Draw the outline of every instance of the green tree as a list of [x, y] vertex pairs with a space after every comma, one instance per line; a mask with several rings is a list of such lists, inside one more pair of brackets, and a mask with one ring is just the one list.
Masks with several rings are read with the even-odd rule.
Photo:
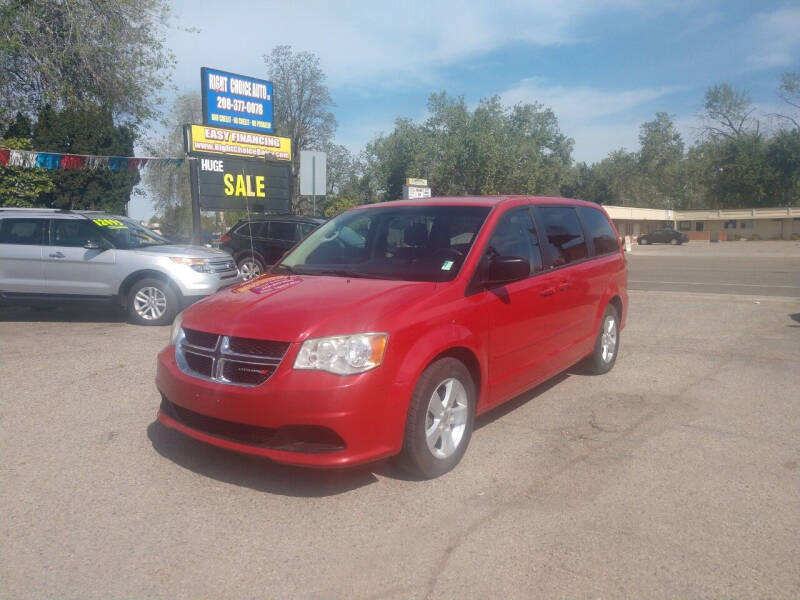
[[778, 89], [778, 95], [786, 106], [786, 113], [782, 112], [774, 115], [788, 123], [796, 130], [800, 130], [800, 71], [783, 73], [781, 77], [781, 82]]
[[276, 98], [274, 120], [277, 133], [290, 138], [292, 142], [292, 184], [295, 198], [298, 198], [298, 184], [299, 154], [301, 150], [317, 149], [321, 150], [332, 138], [337, 126], [336, 121], [330, 109], [334, 105], [326, 84], [326, 76], [321, 67], [317, 56], [309, 52], [294, 52], [290, 45], [279, 45], [263, 56], [269, 79], [273, 82]]
[[537, 104], [521, 104], [510, 108], [502, 105], [498, 97], [483, 101], [471, 112], [462, 97], [452, 98], [443, 93], [430, 95], [428, 103], [429, 118], [421, 125], [406, 119], [397, 119], [392, 133], [374, 139], [366, 148], [366, 171], [376, 192], [382, 200], [401, 198], [403, 182], [408, 177], [422, 177], [428, 179], [434, 195], [467, 195], [524, 193], [539, 194], [556, 194], [569, 177], [572, 141], [560, 132], [555, 114]]
[[702, 116], [704, 121], [704, 133], [711, 139], [725, 138], [729, 139], [753, 132], [758, 133], [760, 123], [752, 117], [755, 110], [749, 95], [744, 91], [735, 89], [726, 82], [712, 87], [706, 91], [704, 98], [704, 105], [705, 111]]
[[[156, 214], [172, 234], [188, 235], [191, 231], [191, 197], [188, 162], [179, 167], [162, 164], [153, 164], [144, 172], [144, 183]], [[178, 157], [184, 155], [183, 125], [193, 123], [200, 123], [202, 119], [202, 108], [199, 94], [180, 94], [173, 102], [167, 115], [168, 127], [163, 135], [144, 144], [148, 154], [159, 157]]]
[[770, 193], [770, 203], [779, 206], [795, 206], [800, 205], [800, 129], [796, 128], [790, 131], [779, 131], [768, 143], [766, 151], [766, 160], [771, 169], [771, 179], [769, 187]]
[[640, 143], [639, 159], [642, 181], [648, 188], [651, 206], [655, 208], [676, 208], [680, 200], [678, 196], [683, 184], [681, 180], [681, 164], [684, 154], [684, 146], [683, 141], [670, 116], [664, 112], [658, 112], [654, 120], [642, 124], [639, 137]]
[[[134, 156], [134, 134], [132, 127], [124, 125], [115, 125], [110, 110], [89, 106], [81, 109], [69, 108], [58, 111], [46, 105], [40, 112], [33, 132], [32, 142], [34, 149], [47, 152], [123, 156]], [[138, 171], [112, 171], [104, 169], [77, 169], [73, 170], [54, 170], [47, 173], [54, 185], [50, 191], [41, 194], [36, 201], [37, 206], [78, 209], [95, 209], [119, 214], [124, 213], [133, 188], [139, 181]]]
[[337, 198], [327, 204], [324, 210], [324, 217], [331, 218], [345, 211], [358, 205], [357, 201], [345, 198]]
[[105, 107], [115, 119], [135, 126], [159, 115], [160, 94], [168, 80], [175, 59], [165, 45], [164, 29], [170, 19], [167, 0], [3, 0], [0, 4], [0, 121], [6, 120], [16, 111], [34, 114], [47, 104], [56, 107], [98, 105]]
[[[51, 192], [54, 188], [53, 182], [45, 169], [35, 168], [31, 169], [13, 166], [0, 166], [0, 206], [17, 207], [35, 207], [40, 196]], [[0, 147], [18, 150], [31, 150], [32, 146], [29, 137], [10, 137], [8, 133], [24, 133], [26, 129], [12, 125], [0, 141]], [[30, 132], [30, 122], [28, 121], [28, 132]]]
[[710, 145], [707, 150], [709, 158], [707, 178], [708, 195], [706, 199], [708, 209], [768, 206], [775, 203], [770, 190], [770, 182], [773, 177], [772, 171], [767, 159], [767, 144], [761, 134], [749, 133], [733, 138], [726, 138]]

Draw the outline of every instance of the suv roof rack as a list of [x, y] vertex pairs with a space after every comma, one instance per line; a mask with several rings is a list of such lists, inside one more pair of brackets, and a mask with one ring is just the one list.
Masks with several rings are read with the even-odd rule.
[[0, 207], [0, 211], [23, 211], [38, 212], [61, 213], [69, 213], [76, 212], [69, 209], [47, 208], [23, 207]]

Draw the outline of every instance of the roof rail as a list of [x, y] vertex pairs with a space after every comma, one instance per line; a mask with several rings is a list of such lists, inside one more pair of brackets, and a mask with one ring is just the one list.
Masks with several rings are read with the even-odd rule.
[[69, 209], [45, 208], [14, 207], [0, 207], [0, 211], [21, 211], [38, 212], [61, 213], [72, 213], [73, 211]]

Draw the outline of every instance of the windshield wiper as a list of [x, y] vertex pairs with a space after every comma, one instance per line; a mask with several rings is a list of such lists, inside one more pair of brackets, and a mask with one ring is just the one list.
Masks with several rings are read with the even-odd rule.
[[396, 279], [398, 278], [383, 274], [368, 273], [349, 269], [317, 269], [319, 270], [314, 270], [308, 273], [302, 273], [300, 274], [319, 275], [330, 275], [344, 277], [378, 279]]
[[290, 266], [289, 266], [282, 263], [275, 265], [274, 269], [275, 268], [279, 269], [283, 269], [287, 271], [291, 274], [295, 274], [295, 270]]

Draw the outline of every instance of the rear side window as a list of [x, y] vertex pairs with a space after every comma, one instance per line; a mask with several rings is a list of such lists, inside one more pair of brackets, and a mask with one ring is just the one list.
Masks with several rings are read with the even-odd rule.
[[300, 224], [301, 232], [301, 237], [305, 237], [311, 233], [316, 227], [316, 225], [310, 224]]
[[50, 244], [54, 246], [77, 247], [84, 247], [88, 241], [99, 243], [101, 239], [96, 227], [86, 220], [72, 219], [57, 219], [52, 221], [51, 236]]
[[0, 221], [0, 244], [31, 245], [43, 245], [46, 219], [16, 218], [5, 218]]
[[574, 208], [565, 206], [556, 207], [535, 207], [537, 219], [544, 228], [543, 236], [549, 251], [552, 267], [559, 267], [588, 257], [588, 251], [580, 221]]
[[487, 253], [491, 255], [519, 257], [528, 260], [531, 274], [542, 271], [542, 260], [539, 242], [535, 227], [528, 208], [523, 208], [510, 211], [500, 219], [494, 231], [487, 247]]
[[297, 241], [297, 232], [296, 223], [273, 221], [269, 223], [269, 233], [267, 237], [274, 239], [286, 241]]
[[579, 214], [588, 236], [592, 240], [594, 247], [595, 255], [603, 255], [617, 252], [619, 249], [617, 241], [612, 228], [604, 214], [599, 210], [587, 207], [578, 207]]
[[247, 222], [243, 224], [236, 230], [236, 234], [246, 238], [255, 237], [266, 237], [266, 228], [267, 224], [264, 222]]

